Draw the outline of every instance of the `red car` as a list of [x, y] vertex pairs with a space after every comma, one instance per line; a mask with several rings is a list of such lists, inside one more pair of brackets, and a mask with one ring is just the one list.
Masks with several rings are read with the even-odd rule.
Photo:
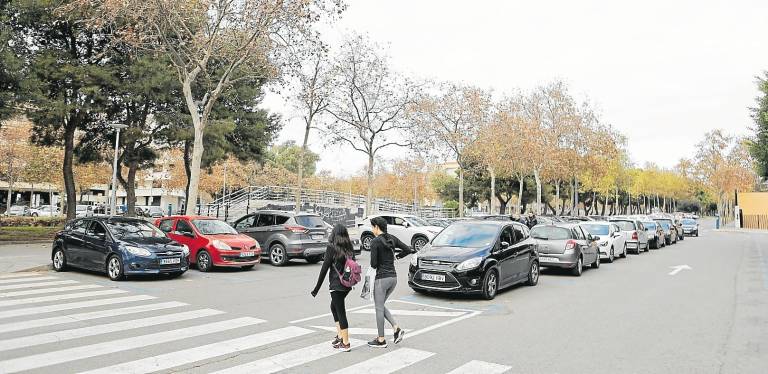
[[254, 239], [246, 235], [240, 234], [226, 222], [214, 218], [202, 216], [171, 216], [157, 219], [154, 224], [170, 238], [189, 247], [190, 252], [189, 259], [190, 264], [196, 264], [199, 271], [206, 272], [216, 266], [227, 267], [239, 267], [246, 270], [252, 268], [261, 260], [261, 249], [259, 243]]

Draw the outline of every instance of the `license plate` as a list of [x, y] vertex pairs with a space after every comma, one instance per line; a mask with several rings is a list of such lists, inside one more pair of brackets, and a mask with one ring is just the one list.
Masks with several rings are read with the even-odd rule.
[[160, 259], [160, 264], [162, 265], [175, 264], [179, 264], [181, 259], [179, 258], [168, 258], [164, 259]]
[[445, 282], [445, 275], [433, 274], [422, 273], [421, 275], [421, 279], [424, 280], [441, 282]]
[[249, 251], [245, 252], [241, 252], [240, 254], [240, 257], [251, 257], [255, 256], [255, 252], [253, 251]]
[[540, 257], [540, 261], [543, 262], [559, 262], [559, 260], [558, 258], [550, 257]]
[[320, 240], [324, 239], [324, 235], [322, 234], [315, 234], [310, 237], [314, 240]]

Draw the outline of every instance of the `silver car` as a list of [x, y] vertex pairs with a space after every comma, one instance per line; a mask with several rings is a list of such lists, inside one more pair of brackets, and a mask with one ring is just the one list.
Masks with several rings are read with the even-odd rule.
[[620, 227], [626, 238], [627, 249], [632, 251], [637, 254], [639, 254], [643, 251], [649, 251], [649, 246], [648, 235], [643, 224], [640, 220], [632, 218], [613, 218], [609, 221]]
[[697, 221], [693, 219], [687, 218], [685, 218], [681, 220], [684, 235], [693, 236], [699, 237], [699, 225]]
[[580, 224], [572, 223], [561, 223], [553, 225], [541, 225], [531, 228], [531, 237], [536, 240], [538, 249], [540, 266], [545, 267], [555, 267], [569, 269], [573, 275], [581, 276], [585, 264], [590, 264], [594, 268], [600, 268], [600, 258], [598, 246], [599, 236], [593, 236], [587, 231], [582, 228]]

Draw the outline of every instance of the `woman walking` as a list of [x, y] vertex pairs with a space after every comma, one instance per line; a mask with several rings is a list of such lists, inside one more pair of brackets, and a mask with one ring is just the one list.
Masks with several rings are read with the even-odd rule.
[[[395, 320], [385, 304], [387, 300], [394, 290], [397, 283], [397, 275], [395, 265], [395, 259], [404, 257], [413, 252], [411, 248], [396, 237], [387, 233], [387, 221], [382, 217], [374, 217], [371, 221], [373, 234], [377, 237], [371, 243], [370, 247], [371, 253], [371, 259], [370, 266], [376, 270], [376, 275], [374, 287], [374, 299], [377, 325], [378, 337], [368, 343], [369, 346], [376, 348], [387, 348], [387, 343], [384, 336], [384, 320], [388, 321], [394, 330], [393, 339], [396, 344], [403, 340], [404, 333]], [[400, 254], [396, 256], [395, 248], [401, 249]]]
[[348, 257], [354, 259], [354, 250], [346, 227], [340, 224], [334, 226], [330, 235], [328, 244], [319, 276], [315, 288], [311, 291], [311, 295], [315, 297], [319, 291], [327, 272], [328, 274], [329, 286], [331, 298], [331, 310], [337, 329], [337, 334], [335, 338], [332, 342], [333, 347], [342, 351], [347, 352], [351, 350], [348, 331], [348, 322], [346, 314], [345, 299], [352, 288], [344, 286], [341, 282], [341, 277], [345, 270], [345, 265]]

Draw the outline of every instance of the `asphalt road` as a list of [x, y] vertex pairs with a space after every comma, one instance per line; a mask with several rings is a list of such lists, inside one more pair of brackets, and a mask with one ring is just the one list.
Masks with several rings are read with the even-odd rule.
[[[768, 373], [768, 245], [767, 234], [705, 231], [697, 238], [689, 238], [678, 244], [590, 269], [579, 278], [546, 269], [536, 287], [521, 286], [504, 291], [491, 301], [465, 297], [457, 298], [417, 295], [406, 284], [407, 259], [399, 263], [400, 283], [389, 305], [407, 333], [405, 341], [385, 349], [372, 349], [360, 343], [372, 339], [375, 323], [369, 301], [358, 298], [357, 290], [347, 298], [352, 336], [356, 344], [351, 353], [336, 353], [328, 349], [333, 323], [328, 313], [329, 295], [324, 291], [314, 299], [309, 295], [321, 266], [297, 262], [282, 269], [263, 264], [250, 271], [220, 271], [205, 274], [192, 270], [179, 279], [140, 279], [113, 283], [101, 275], [74, 271], [58, 273], [42, 270], [29, 277], [7, 273], [28, 265], [47, 263], [50, 249], [42, 245], [0, 247], [0, 373], [21, 371], [37, 373], [73, 373], [105, 368], [103, 372], [181, 372], [204, 373], [236, 369], [248, 372], [326, 373], [346, 368], [349, 372], [445, 373], [461, 367], [471, 373]], [[670, 275], [678, 264], [691, 267]], [[92, 305], [102, 299], [115, 304]]]

